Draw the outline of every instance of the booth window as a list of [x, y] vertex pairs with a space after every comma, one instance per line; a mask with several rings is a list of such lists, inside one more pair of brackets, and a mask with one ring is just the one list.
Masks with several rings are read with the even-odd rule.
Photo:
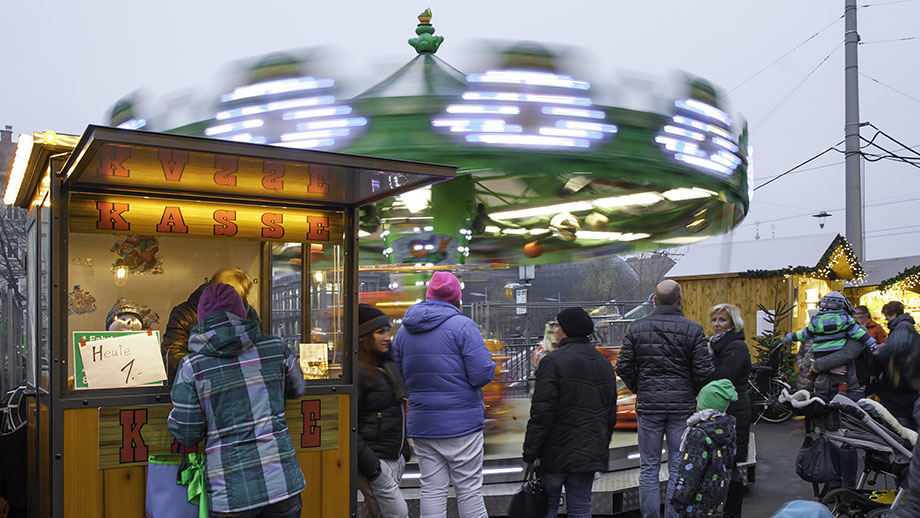
[[[197, 322], [197, 301], [208, 283], [219, 282], [234, 286], [246, 301], [248, 318], [260, 321], [262, 331], [279, 337], [299, 357], [307, 380], [341, 377], [343, 341], [343, 246], [342, 212], [182, 201], [124, 196], [113, 202], [107, 195], [71, 194], [67, 268], [68, 356], [68, 385], [69, 389], [119, 388], [158, 385], [171, 381], [183, 356], [188, 353], [190, 331]], [[308, 235], [308, 227], [330, 243], [293, 242], [271, 239], [288, 235]], [[134, 211], [129, 227], [118, 233], [111, 230], [113, 222], [129, 221], [122, 210]], [[322, 219], [323, 225], [308, 226], [308, 222]], [[121, 356], [125, 348], [131, 349], [131, 356]]]

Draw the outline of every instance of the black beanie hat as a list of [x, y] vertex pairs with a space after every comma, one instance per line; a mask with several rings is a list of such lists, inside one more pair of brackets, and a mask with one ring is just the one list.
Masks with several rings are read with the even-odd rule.
[[588, 337], [594, 330], [594, 323], [590, 316], [580, 307], [570, 307], [559, 312], [556, 319], [560, 326], [568, 337]]
[[358, 338], [371, 333], [383, 327], [389, 327], [390, 323], [389, 319], [382, 311], [371, 305], [363, 303], [359, 304], [358, 319]]

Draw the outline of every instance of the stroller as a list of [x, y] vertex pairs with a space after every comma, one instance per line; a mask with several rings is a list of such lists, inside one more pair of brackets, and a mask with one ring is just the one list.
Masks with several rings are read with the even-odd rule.
[[[812, 397], [804, 390], [791, 395], [784, 393], [783, 399], [788, 400], [797, 411], [811, 418], [814, 428], [808, 432], [823, 436], [838, 448], [847, 446], [864, 452], [864, 468], [855, 489], [834, 489], [826, 493], [821, 500], [838, 518], [877, 518], [892, 516], [904, 493], [902, 485], [906, 478], [917, 436], [916, 432], [903, 428], [889, 412], [878, 402], [868, 399], [862, 399], [857, 403], [840, 394], [835, 395], [829, 403], [817, 397]], [[895, 480], [895, 489], [890, 491], [875, 491], [866, 488], [875, 484], [880, 475], [888, 475]]]

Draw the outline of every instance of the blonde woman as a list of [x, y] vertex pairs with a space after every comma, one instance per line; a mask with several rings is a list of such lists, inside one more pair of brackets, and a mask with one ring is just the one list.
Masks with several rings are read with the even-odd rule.
[[[751, 402], [748, 387], [748, 380], [751, 369], [751, 360], [749, 350], [746, 344], [743, 330], [744, 324], [738, 307], [730, 304], [718, 304], [710, 309], [710, 322], [713, 333], [709, 338], [709, 347], [715, 371], [714, 379], [730, 379], [738, 395], [738, 400], [731, 403], [726, 413], [734, 417], [736, 422], [737, 449], [734, 462], [743, 461], [748, 457], [749, 433], [751, 417]], [[724, 512], [724, 518], [740, 517], [742, 504], [742, 486], [737, 468], [735, 468], [730, 485]]]

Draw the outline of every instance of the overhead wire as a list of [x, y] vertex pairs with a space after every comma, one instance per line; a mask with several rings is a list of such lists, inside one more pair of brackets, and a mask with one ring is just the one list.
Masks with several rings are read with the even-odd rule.
[[755, 187], [752, 189], [755, 191], [789, 174], [803, 166], [813, 161], [831, 151], [837, 151], [836, 146], [844, 142], [841, 141], [816, 155], [793, 167], [782, 173], [777, 175]]
[[918, 103], [920, 103], [920, 99], [919, 99], [897, 89], [877, 79], [862, 72], [859, 72], [860, 75], [874, 82], [895, 92], [901, 95]]
[[867, 4], [859, 5], [858, 8], [864, 8], [880, 6], [896, 4], [911, 2], [916, 0], [894, 0], [892, 1], [882, 2]]
[[890, 140], [903, 147], [902, 149], [911, 151], [911, 152], [920, 156], [920, 152], [917, 151], [896, 139], [876, 126], [870, 122], [865, 123], [874, 129], [878, 132], [883, 135]]
[[766, 116], [761, 119], [758, 123], [754, 125], [750, 131], [752, 133], [764, 122], [810, 78], [843, 44], [845, 42], [841, 41], [810, 71], [806, 75], [783, 99], [768, 112]]
[[830, 23], [779, 57], [774, 60], [764, 67], [731, 89], [719, 96], [720, 99], [728, 95], [747, 83], [804, 45], [844, 18], [843, 14]]
[[911, 37], [906, 37], [882, 40], [862, 41], [859, 42], [859, 45], [875, 44], [880, 43], [888, 43], [895, 42], [908, 41], [918, 39], [920, 39], [920, 36], [909, 36]]

